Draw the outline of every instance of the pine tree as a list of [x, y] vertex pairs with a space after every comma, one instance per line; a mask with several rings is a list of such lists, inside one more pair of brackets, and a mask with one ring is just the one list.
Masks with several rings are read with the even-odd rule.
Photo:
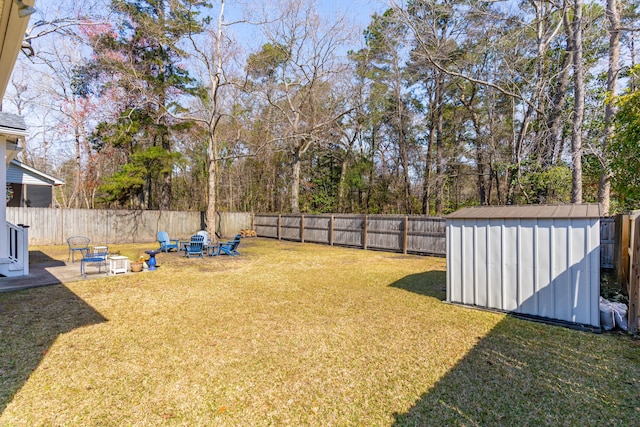
[[203, 21], [199, 19], [200, 10], [208, 4], [195, 0], [112, 0], [111, 7], [119, 19], [118, 24], [110, 30], [94, 34], [90, 39], [95, 57], [89, 64], [77, 70], [76, 90], [80, 93], [96, 93], [118, 99], [114, 117], [101, 123], [92, 136], [94, 148], [116, 147], [126, 161], [119, 171], [108, 177], [107, 184], [101, 187], [106, 201], [146, 208], [171, 209], [171, 183], [173, 166], [179, 155], [172, 151], [172, 133], [189, 125], [171, 118], [184, 109], [181, 103], [188, 95], [196, 95], [202, 89], [181, 64], [188, 55], [179, 44], [187, 35], [200, 32]]

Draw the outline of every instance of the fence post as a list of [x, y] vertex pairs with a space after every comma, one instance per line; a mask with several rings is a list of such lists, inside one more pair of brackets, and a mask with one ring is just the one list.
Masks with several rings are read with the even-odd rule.
[[329, 236], [329, 243], [332, 247], [334, 244], [334, 221], [335, 217], [336, 216], [332, 215], [330, 217], [330, 222], [329, 227], [330, 225]]
[[628, 215], [617, 215], [615, 221], [615, 236], [614, 257], [614, 267], [616, 271], [617, 279], [620, 284], [622, 289], [628, 293], [629, 281], [629, 252], [628, 252], [630, 240], [629, 217]]
[[277, 236], [278, 240], [281, 240], [281, 214], [278, 214], [277, 225]]
[[304, 214], [301, 214], [300, 219], [300, 239], [303, 244], [305, 240], [304, 237], [304, 230], [305, 232], [304, 223]]
[[403, 229], [403, 254], [407, 254], [408, 244], [408, 216], [404, 216]]
[[635, 334], [638, 329], [638, 299], [640, 295], [640, 228], [639, 224], [634, 224], [634, 234], [633, 243], [632, 262], [630, 278], [629, 295], [628, 327], [628, 332], [631, 334]]
[[365, 215], [364, 217], [363, 230], [363, 249], [366, 250], [367, 250], [368, 237], [368, 215]]

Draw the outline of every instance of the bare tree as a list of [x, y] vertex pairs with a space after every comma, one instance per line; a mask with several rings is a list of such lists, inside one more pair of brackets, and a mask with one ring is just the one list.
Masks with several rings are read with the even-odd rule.
[[292, 175], [291, 180], [291, 211], [295, 213], [300, 211], [301, 160], [309, 148], [323, 139], [322, 133], [327, 131], [350, 108], [345, 106], [345, 95], [331, 90], [332, 80], [347, 67], [338, 54], [350, 37], [344, 17], [329, 23], [323, 22], [316, 9], [315, 3], [298, 0], [291, 0], [284, 3], [279, 19], [265, 26], [265, 34], [269, 42], [258, 52], [249, 57], [247, 70], [252, 82], [251, 90], [273, 111], [274, 125], [279, 128], [277, 141], [284, 143], [291, 156]]

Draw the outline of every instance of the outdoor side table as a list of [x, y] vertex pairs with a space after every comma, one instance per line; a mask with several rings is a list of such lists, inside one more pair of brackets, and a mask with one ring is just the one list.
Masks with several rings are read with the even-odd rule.
[[217, 255], [216, 251], [217, 251], [219, 245], [217, 244], [211, 244], [207, 245], [207, 254], [210, 256], [215, 256]]
[[109, 270], [111, 274], [126, 273], [129, 267], [129, 260], [126, 256], [114, 255], [110, 257], [110, 266]]

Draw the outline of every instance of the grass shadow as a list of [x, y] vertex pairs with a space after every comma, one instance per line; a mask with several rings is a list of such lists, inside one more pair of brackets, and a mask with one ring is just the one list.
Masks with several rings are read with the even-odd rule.
[[57, 337], [80, 327], [106, 322], [104, 317], [63, 285], [44, 287], [15, 292], [0, 293], [0, 414], [7, 406], [36, 369]]
[[[516, 425], [520, 426], [561, 425], [638, 425], [640, 418], [640, 381], [638, 377], [640, 358], [638, 342], [626, 337], [603, 335], [587, 340], [582, 332], [506, 317], [463, 358], [455, 365], [405, 413], [394, 414], [394, 426], [439, 425]], [[626, 371], [625, 378], [619, 375]]]
[[404, 277], [401, 279], [389, 285], [390, 286], [412, 292], [417, 294], [436, 298], [442, 301], [446, 299], [446, 271], [428, 271], [428, 272], [412, 274]]

